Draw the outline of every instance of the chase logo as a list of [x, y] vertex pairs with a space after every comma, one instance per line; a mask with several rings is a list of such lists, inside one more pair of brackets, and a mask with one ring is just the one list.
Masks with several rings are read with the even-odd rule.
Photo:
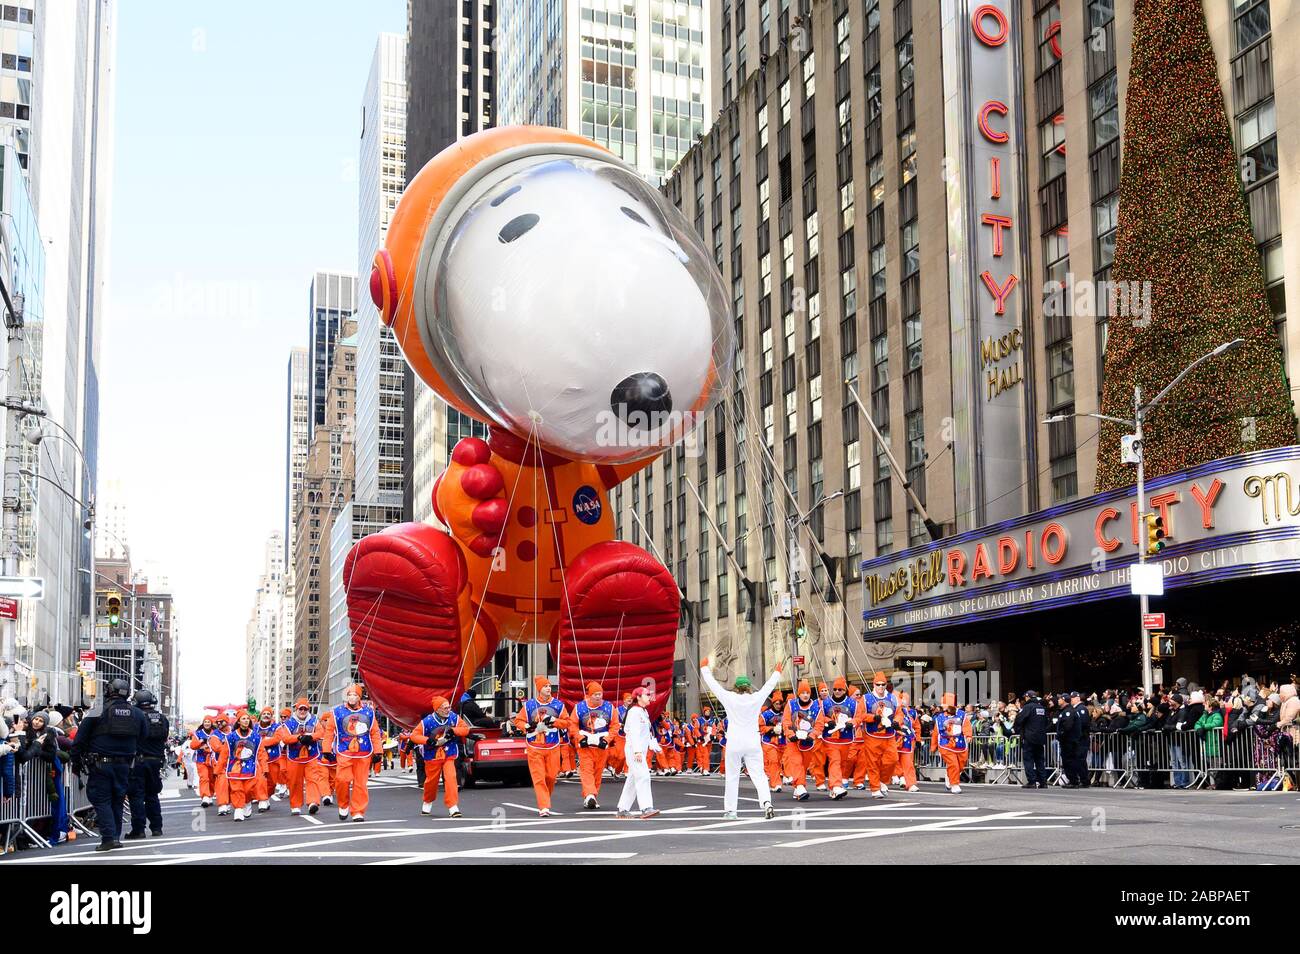
[[572, 503], [574, 512], [578, 520], [588, 525], [594, 525], [598, 523], [602, 514], [602, 505], [600, 497], [597, 491], [591, 487], [584, 485], [575, 492]]
[[889, 628], [892, 624], [892, 617], [887, 616], [866, 620], [865, 627], [868, 633], [879, 630]]

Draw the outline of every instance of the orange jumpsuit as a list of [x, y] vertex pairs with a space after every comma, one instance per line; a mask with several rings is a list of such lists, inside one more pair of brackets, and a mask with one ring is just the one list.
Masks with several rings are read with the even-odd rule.
[[[435, 704], [435, 711], [426, 716], [411, 729], [410, 739], [413, 744], [424, 747], [425, 780], [423, 785], [422, 800], [426, 805], [436, 801], [440, 780], [443, 785], [445, 806], [450, 810], [458, 806], [458, 787], [456, 773], [456, 761], [459, 755], [461, 741], [469, 735], [470, 721], [451, 711], [445, 718], [439, 717], [436, 710], [442, 706]], [[438, 697], [434, 703], [446, 703], [445, 698]], [[441, 738], [444, 744], [435, 744]]]
[[[839, 797], [846, 791], [845, 775], [851, 776], [854, 768], [853, 753], [858, 707], [853, 699], [846, 696], [836, 700], [833, 695], [827, 697], [821, 704], [816, 727], [826, 754], [827, 762], [827, 780], [833, 797]], [[846, 689], [842, 676], [835, 681], [835, 689]]]
[[324, 734], [337, 758], [335, 793], [340, 814], [344, 816], [350, 812], [354, 818], [363, 817], [368, 804], [367, 783], [372, 755], [381, 743], [381, 734], [377, 719], [377, 713], [369, 703], [363, 701], [354, 709], [345, 703], [335, 707], [333, 718], [327, 723]]
[[898, 722], [900, 729], [897, 738], [897, 762], [895, 772], [903, 778], [903, 785], [908, 791], [916, 785], [916, 775], [914, 761], [914, 743], [921, 730], [919, 721], [915, 709], [908, 705], [906, 700], [900, 698], [901, 705]]
[[782, 713], [770, 705], [759, 714], [759, 727], [765, 771], [768, 779], [769, 788], [775, 791], [780, 790], [787, 746], [784, 729]]
[[935, 716], [932, 732], [932, 740], [945, 764], [948, 789], [959, 789], [960, 777], [968, 759], [968, 742], [972, 734], [971, 720], [964, 712], [950, 714], [942, 711]]
[[897, 755], [897, 699], [890, 691], [878, 696], [874, 690], [863, 694], [859, 717], [864, 727], [868, 782], [869, 787], [876, 792], [885, 792], [894, 775]]
[[[269, 736], [273, 741], [265, 753], [263, 768], [256, 787], [255, 798], [259, 801], [267, 801], [279, 785], [283, 783], [282, 752], [279, 748], [279, 723], [259, 721], [258, 728], [264, 736]], [[261, 720], [265, 720], [267, 716], [273, 716], [272, 710], [268, 708], [261, 713]]]
[[673, 755], [674, 743], [673, 738], [674, 734], [671, 719], [665, 715], [654, 728], [656, 740], [660, 746], [660, 751], [654, 755], [655, 762], [660, 772], [666, 773], [672, 770], [674, 760]]
[[[292, 716], [280, 725], [278, 735], [285, 754], [287, 770], [287, 781], [291, 809], [300, 810], [305, 803], [313, 809], [320, 805], [322, 795], [330, 790], [328, 776], [320, 760], [322, 725], [313, 715], [302, 721]], [[310, 745], [302, 745], [298, 740], [299, 735], [311, 736], [313, 740]]]
[[619, 721], [619, 730], [612, 735], [612, 743], [607, 762], [608, 766], [613, 769], [616, 774], [620, 775], [626, 773], [626, 735], [622, 724], [626, 714], [627, 708], [631, 701], [630, 696], [626, 696], [623, 704], [615, 709]]
[[[551, 799], [561, 765], [561, 749], [569, 746], [562, 739], [562, 731], [570, 726], [569, 716], [561, 701], [553, 696], [544, 702], [537, 698], [527, 700], [515, 717], [515, 728], [526, 737], [528, 767], [533, 784], [539, 812], [550, 813]], [[544, 677], [536, 677], [535, 682], [545, 683]]]
[[695, 738], [697, 742], [695, 750], [695, 767], [701, 772], [706, 774], [710, 772], [712, 750], [716, 732], [716, 728], [709, 709], [705, 708], [702, 717], [694, 717]]
[[[825, 777], [820, 764], [820, 730], [818, 726], [819, 703], [812, 701], [804, 703], [797, 696], [787, 704], [783, 717], [783, 727], [788, 741], [790, 773], [793, 777], [796, 790], [806, 787], [806, 776], [811, 771], [817, 785], [824, 785]], [[806, 738], [797, 738], [800, 727], [806, 724]]]
[[201, 724], [190, 737], [190, 747], [196, 751], [195, 766], [199, 784], [199, 794], [201, 798], [210, 799], [214, 794], [214, 782], [217, 770], [216, 759], [208, 740], [216, 731], [214, 727], [204, 728]]
[[593, 683], [588, 686], [588, 695], [575, 706], [572, 714], [573, 734], [579, 745], [579, 766], [583, 799], [598, 796], [603, 774], [612, 750], [613, 740], [617, 739], [621, 725], [617, 708], [611, 703], [601, 700], [599, 704], [594, 704], [593, 692], [601, 691], [599, 685]]
[[320, 745], [320, 762], [325, 773], [325, 786], [322, 791], [322, 797], [333, 795], [337, 782], [337, 757], [334, 751], [332, 727], [333, 715], [332, 710], [327, 710], [320, 715], [318, 720]]
[[225, 735], [231, 730], [228, 724], [224, 729], [219, 722], [217, 728], [218, 735], [212, 738], [213, 750], [216, 756], [213, 772], [213, 786], [215, 801], [219, 808], [230, 806], [231, 801], [226, 769], [226, 756]]
[[[243, 736], [236, 727], [227, 735], [223, 750], [230, 801], [235, 810], [239, 811], [253, 801], [257, 801], [263, 785], [262, 776], [265, 769], [266, 749], [276, 742], [274, 735], [262, 734], [255, 725]], [[250, 742], [254, 744], [249, 757], [240, 760], [238, 753]]]

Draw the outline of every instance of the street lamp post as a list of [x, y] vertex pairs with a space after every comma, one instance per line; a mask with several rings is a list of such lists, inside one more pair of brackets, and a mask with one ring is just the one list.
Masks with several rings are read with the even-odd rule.
[[[1238, 338], [1220, 345], [1187, 366], [1147, 404], [1142, 403], [1140, 386], [1134, 386], [1134, 416], [1132, 420], [1096, 413], [1057, 414], [1044, 419], [1043, 424], [1057, 423], [1072, 417], [1088, 417], [1132, 427], [1134, 431], [1133, 449], [1137, 459], [1136, 490], [1139, 519], [1145, 518], [1144, 421], [1151, 413], [1184, 378], [1204, 362], [1236, 350], [1245, 344], [1244, 339]], [[1140, 617], [1140, 632], [1143, 686], [1145, 694], [1150, 695], [1153, 687], [1153, 668], [1149, 632], [1145, 621], [1149, 611], [1149, 595], [1144, 591], [1139, 595]], [[1145, 565], [1146, 545], [1139, 541], [1137, 556], [1138, 565]]]
[[[830, 501], [843, 497], [844, 493], [842, 489], [820, 498], [804, 513], [797, 512], [788, 519], [790, 585], [794, 609], [798, 609], [797, 604], [801, 579], [798, 573], [803, 564], [801, 549], [798, 544], [798, 532], [801, 527], [805, 527], [815, 512]], [[792, 623], [790, 629], [792, 678], [792, 684], [797, 686], [799, 678], [799, 665], [793, 661], [799, 657], [798, 633]], [[816, 545], [816, 537], [810, 532], [810, 537]], [[829, 638], [829, 634], [823, 632], [823, 638]]]

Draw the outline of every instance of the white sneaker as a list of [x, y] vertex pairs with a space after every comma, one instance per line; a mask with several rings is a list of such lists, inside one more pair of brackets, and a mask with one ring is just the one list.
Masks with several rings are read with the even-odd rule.
[[961, 790], [960, 785], [954, 785], [948, 790], [953, 794], [960, 794]]
[[291, 808], [291, 815], [301, 815], [301, 808]]
[[598, 803], [594, 795], [588, 795], [584, 800], [584, 808], [589, 809], [598, 809], [599, 807]]
[[805, 800], [809, 797], [806, 789], [803, 785], [799, 785], [794, 788], [793, 796], [795, 800]]
[[339, 809], [338, 814], [340, 820], [346, 820], [349, 816], [350, 812], [346, 809]]
[[780, 784], [771, 789], [772, 792], [782, 792], [783, 788]]
[[263, 812], [269, 810], [270, 804], [268, 800], [260, 800], [258, 806], [258, 810]]
[[207, 807], [211, 806], [212, 802], [210, 798], [204, 797], [200, 799], [202, 807]]
[[837, 786], [831, 790], [830, 794], [831, 800], [837, 800], [843, 797], [847, 794], [846, 790], [841, 786]]
[[872, 798], [877, 799], [882, 799], [886, 797], [884, 793], [880, 790], [876, 790], [876, 791], [872, 793]]
[[921, 791], [917, 785], [912, 785], [908, 790], [909, 793], [918, 793]]
[[782, 784], [792, 784], [794, 780], [793, 777], [787, 776], [782, 776]]
[[321, 803], [326, 806], [334, 805], [334, 800], [332, 795], [323, 795], [321, 801]]
[[888, 794], [888, 785], [881, 784], [878, 789], [882, 794]]
[[825, 783], [821, 783], [816, 785], [816, 791], [826, 791], [827, 787]]
[[364, 814], [356, 814], [352, 816], [352, 821], [357, 822], [364, 822], [365, 818]]
[[430, 815], [433, 806], [432, 802], [424, 801], [426, 802], [422, 802], [421, 811], [421, 815]]
[[228, 805], [218, 806], [218, 815], [226, 815], [231, 813], [231, 807]]
[[462, 813], [457, 806], [451, 806], [448, 810], [448, 816], [451, 818], [458, 818], [462, 817]]
[[233, 820], [237, 822], [243, 821], [245, 817], [242, 809], [236, 809], [234, 812]]
[[538, 813], [539, 817], [551, 817], [552, 812], [548, 809], [539, 809]]

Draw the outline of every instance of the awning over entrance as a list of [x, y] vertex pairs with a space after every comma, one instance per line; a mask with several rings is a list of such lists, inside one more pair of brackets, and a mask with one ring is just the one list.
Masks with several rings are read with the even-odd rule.
[[[1130, 570], [1146, 537], [1132, 487], [1087, 498], [862, 563], [864, 640], [898, 640], [924, 634], [927, 639], [987, 640], [990, 622], [1009, 617], [1130, 597]], [[1226, 458], [1147, 482], [1147, 510], [1163, 517], [1167, 547], [1159, 556], [1166, 592], [1223, 580], [1300, 571], [1300, 447], [1290, 446]], [[1116, 621], [1105, 611], [1089, 615], [1095, 623]], [[1133, 628], [1137, 636], [1136, 602], [1132, 600]]]

